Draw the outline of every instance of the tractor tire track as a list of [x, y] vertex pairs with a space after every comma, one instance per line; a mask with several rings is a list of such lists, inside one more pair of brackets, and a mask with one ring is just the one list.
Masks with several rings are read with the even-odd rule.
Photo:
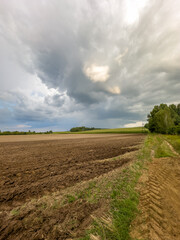
[[133, 238], [137, 239], [146, 240], [178, 240], [180, 235], [180, 160], [179, 156], [172, 158], [160, 158], [158, 159], [153, 157], [152, 161], [149, 165], [149, 169], [143, 174], [140, 180], [140, 199], [139, 208], [141, 213], [136, 219], [132, 225], [132, 230], [131, 234]]

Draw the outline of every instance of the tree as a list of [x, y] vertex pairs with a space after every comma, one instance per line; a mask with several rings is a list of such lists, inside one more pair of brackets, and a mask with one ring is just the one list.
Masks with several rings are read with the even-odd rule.
[[180, 125], [180, 104], [177, 105], [177, 106], [174, 104], [167, 106], [167, 104], [161, 104], [158, 106], [159, 105], [154, 106], [153, 110], [148, 115], [148, 123], [147, 125], [149, 130], [152, 132], [167, 134], [174, 134], [178, 133], [179, 135]]
[[177, 107], [177, 113], [180, 117], [180, 104], [178, 104]]
[[151, 114], [148, 114], [148, 120], [147, 118], [148, 121], [149, 129], [151, 132], [155, 132], [156, 125], [155, 127], [156, 123], [155, 125], [155, 118], [154, 118], [156, 113], [160, 110], [159, 106], [155, 105], [157, 106], [154, 106], [153, 110], [149, 113]]
[[154, 117], [155, 127], [155, 132], [165, 134], [171, 133], [172, 129], [175, 127], [174, 122], [171, 116], [171, 112], [169, 108], [164, 108], [166, 109], [161, 109], [156, 113]]

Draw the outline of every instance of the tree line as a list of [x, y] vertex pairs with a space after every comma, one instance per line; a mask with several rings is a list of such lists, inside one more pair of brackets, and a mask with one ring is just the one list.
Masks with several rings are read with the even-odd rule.
[[180, 134], [180, 104], [174, 105], [176, 104], [172, 104], [168, 106], [167, 104], [162, 104], [154, 106], [153, 110], [148, 114], [147, 119], [148, 123], [144, 126], [149, 129], [150, 133], [151, 132], [166, 134]]
[[54, 132], [52, 130], [44, 132], [40, 132], [30, 131], [30, 130], [26, 132], [27, 131], [1, 131], [0, 129], [0, 135], [24, 135], [39, 134], [50, 134]]
[[90, 127], [80, 126], [82, 127], [74, 127], [70, 129], [70, 132], [78, 132], [85, 131], [94, 130], [98, 130], [102, 128], [98, 128]]

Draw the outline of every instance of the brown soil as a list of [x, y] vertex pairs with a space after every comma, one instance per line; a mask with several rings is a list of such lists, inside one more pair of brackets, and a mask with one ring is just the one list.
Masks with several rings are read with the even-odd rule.
[[139, 208], [141, 213], [136, 219], [133, 224], [132, 229], [132, 237], [136, 239], [151, 240], [180, 240], [180, 156], [173, 158], [153, 158], [153, 161], [149, 165], [148, 169], [142, 176], [139, 183], [140, 201]]
[[121, 139], [121, 137], [126, 138], [132, 135], [133, 134], [34, 134], [30, 135], [0, 135], [0, 143], [3, 142], [23, 142], [36, 141], [61, 140], [66, 140], [85, 139], [93, 139], [98, 138], [98, 139], [106, 137], [111, 138], [111, 137], [119, 135]]
[[33, 211], [26, 209], [16, 216], [10, 216], [8, 220], [6, 215], [5, 218], [6, 220], [3, 224], [1, 231], [1, 239], [9, 239], [13, 240], [26, 239], [46, 239], [50, 240], [59, 239], [70, 239], [80, 236], [82, 231], [89, 225], [91, 221], [90, 217], [97, 209], [101, 207], [101, 203], [97, 203], [91, 204], [83, 200], [77, 200], [77, 201], [61, 207], [58, 209], [37, 209]]
[[[120, 135], [114, 134], [108, 135], [105, 134], [101, 135], [78, 135], [58, 136], [58, 140], [50, 140], [32, 141], [31, 135], [28, 142], [28, 136], [25, 136], [25, 141], [22, 140], [24, 136], [13, 136], [14, 143], [9, 135], [9, 143], [6, 137], [3, 143], [1, 138], [0, 147], [0, 166], [1, 170], [0, 195], [0, 239], [59, 239], [70, 239], [79, 235], [90, 223], [90, 215], [104, 208], [104, 201], [95, 203], [90, 203], [84, 200], [79, 199], [74, 202], [65, 205], [54, 209], [53, 206], [51, 209], [37, 206], [36, 209], [27, 207], [32, 200], [38, 201], [42, 196], [57, 192], [63, 191], [68, 188], [110, 172], [121, 167], [132, 160], [130, 157], [114, 159], [104, 161], [104, 159], [113, 158], [129, 152], [133, 152], [139, 148], [139, 144], [144, 139], [144, 135], [132, 135], [134, 134]], [[23, 211], [11, 212], [14, 207], [24, 209]]]

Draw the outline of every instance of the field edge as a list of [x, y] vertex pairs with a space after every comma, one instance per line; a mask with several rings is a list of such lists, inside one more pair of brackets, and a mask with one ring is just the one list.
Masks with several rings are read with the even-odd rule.
[[97, 218], [93, 216], [94, 221], [91, 227], [87, 230], [86, 235], [78, 240], [98, 240], [109, 239], [116, 240], [114, 239], [126, 240], [131, 239], [130, 235], [130, 231], [131, 223], [136, 216], [138, 211], [138, 207], [139, 197], [136, 187], [140, 176], [147, 163], [151, 160], [151, 156], [152, 136], [148, 135], [145, 139], [143, 144], [141, 148], [138, 152], [135, 158], [134, 162], [133, 162], [123, 170], [117, 178], [112, 190], [110, 194], [110, 201], [109, 203], [110, 207], [109, 211], [105, 213], [101, 218]]

